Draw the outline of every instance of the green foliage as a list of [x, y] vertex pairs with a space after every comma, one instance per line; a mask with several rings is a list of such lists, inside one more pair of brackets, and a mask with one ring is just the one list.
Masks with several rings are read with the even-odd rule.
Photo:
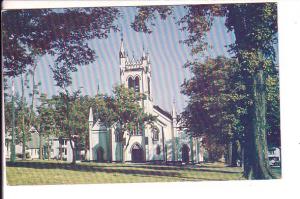
[[50, 134], [55, 135], [57, 131], [56, 126], [55, 116], [54, 101], [50, 99], [47, 99], [47, 95], [43, 94], [41, 94], [40, 97], [40, 104], [37, 108], [38, 116], [36, 126], [38, 127], [40, 135], [45, 135], [49, 136]]
[[208, 58], [204, 63], [196, 62], [189, 62], [184, 66], [189, 68], [193, 75], [192, 79], [185, 80], [182, 86], [182, 93], [189, 97], [188, 104], [183, 113], [182, 114], [183, 124], [193, 136], [201, 137], [205, 137], [204, 142], [207, 147], [212, 149], [218, 145], [226, 145], [231, 139], [241, 139], [243, 130], [243, 126], [241, 124], [240, 117], [245, 114], [246, 111], [243, 105], [246, 95], [244, 94], [245, 86], [241, 83], [239, 73], [239, 68], [235, 60], [222, 57], [218, 57], [215, 59]]
[[279, 77], [277, 73], [269, 75], [266, 79], [266, 98], [267, 114], [266, 112], [267, 128], [266, 126], [267, 134], [268, 144], [272, 146], [273, 145], [278, 147], [281, 146], [280, 135], [281, 135], [280, 130], [280, 106], [279, 85]]
[[102, 39], [107, 38], [110, 32], [118, 30], [115, 21], [119, 16], [119, 10], [115, 8], [107, 8], [70, 8], [57, 10], [51, 9], [21, 10], [9, 10], [2, 12], [3, 48], [3, 55], [4, 75], [11, 76], [17, 76], [27, 71], [34, 63], [36, 56], [40, 56], [48, 54], [53, 56], [55, 59], [54, 65], [51, 67], [58, 86], [65, 87], [71, 83], [71, 78], [70, 73], [77, 71], [76, 66], [85, 65], [94, 61], [96, 56], [94, 50], [92, 50], [88, 44], [88, 41], [95, 38]]
[[95, 100], [94, 107], [97, 112], [96, 119], [100, 120], [102, 124], [107, 125], [105, 126], [110, 127], [113, 125], [117, 125], [120, 134], [123, 138], [126, 132], [129, 136], [126, 146], [127, 146], [132, 135], [133, 131], [141, 131], [144, 125], [153, 126], [153, 123], [156, 119], [156, 117], [150, 114], [144, 112], [143, 108], [141, 105], [141, 100], [145, 99], [145, 94], [135, 92], [133, 89], [129, 89], [124, 86], [125, 85], [115, 86], [112, 97], [102, 95], [96, 96]]
[[[160, 19], [166, 19], [167, 16], [172, 14], [173, 10], [172, 11], [172, 7], [166, 6], [153, 6], [149, 7], [143, 6], [145, 7], [138, 7], [138, 13], [135, 17], [134, 21], [131, 23], [131, 27], [136, 31], [148, 33], [148, 34], [152, 33], [152, 31], [149, 27], [149, 25], [153, 27], [156, 24], [152, 22], [157, 19], [157, 16], [155, 15], [159, 15]], [[150, 25], [149, 23], [150, 21]]]
[[[225, 25], [229, 31], [233, 31], [236, 40], [229, 47], [228, 51], [232, 53], [237, 59], [239, 65], [237, 75], [233, 76], [232, 83], [236, 83], [236, 76], [240, 85], [244, 85], [245, 88], [238, 93], [244, 95], [240, 100], [234, 95], [235, 89], [234, 85], [227, 87], [228, 81], [224, 81], [223, 75], [217, 78], [211, 78], [209, 82], [205, 81], [211, 76], [210, 64], [206, 62], [207, 70], [199, 70], [199, 63], [195, 62], [188, 62], [187, 67], [192, 67], [192, 73], [196, 76], [183, 84], [184, 89], [183, 93], [189, 96], [190, 100], [188, 106], [183, 114], [188, 130], [194, 133], [202, 135], [206, 132], [224, 132], [210, 137], [210, 141], [219, 137], [226, 140], [227, 135], [231, 134], [232, 130], [243, 132], [244, 141], [247, 157], [245, 171], [247, 177], [251, 176], [252, 171], [257, 178], [268, 178], [272, 177], [268, 165], [265, 137], [265, 133], [266, 127], [279, 141], [279, 94], [278, 83], [271, 77], [276, 71], [276, 61], [275, 45], [277, 45], [277, 3], [253, 3], [249, 4], [231, 4], [209, 5], [195, 5], [185, 6], [187, 13], [177, 22], [183, 31], [188, 32], [188, 37], [182, 42], [191, 48], [192, 55], [200, 55], [206, 50], [208, 46], [206, 38], [208, 32], [211, 28], [216, 17], [225, 17]], [[266, 113], [264, 107], [265, 85], [267, 85], [267, 100], [268, 104]], [[255, 77], [261, 73], [261, 82], [255, 86]], [[224, 105], [231, 101], [236, 104], [228, 109]], [[135, 20], [148, 20], [148, 17], [138, 18], [136, 16]], [[206, 71], [202, 78], [197, 71]], [[134, 30], [146, 32], [147, 28], [137, 29]], [[226, 91], [230, 91], [230, 98], [228, 98]], [[218, 68], [214, 68], [215, 73], [218, 73]], [[257, 138], [261, 138], [260, 142], [256, 142]], [[262, 118], [265, 114], [268, 119]], [[219, 86], [222, 81], [224, 86]], [[141, 22], [134, 24], [146, 24]], [[261, 167], [256, 165], [265, 165]], [[197, 79], [197, 75], [201, 78]], [[273, 130], [271, 126], [275, 126]]]

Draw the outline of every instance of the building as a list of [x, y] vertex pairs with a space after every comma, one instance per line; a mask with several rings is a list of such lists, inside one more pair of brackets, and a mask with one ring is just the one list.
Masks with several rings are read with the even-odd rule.
[[268, 154], [269, 162], [270, 166], [280, 166], [281, 162], [281, 153], [280, 148], [276, 147], [272, 147], [268, 148]]
[[[153, 101], [152, 72], [150, 57], [148, 53], [143, 52], [142, 57], [136, 60], [134, 58], [129, 59], [125, 51], [123, 39], [122, 39], [119, 53], [120, 83], [129, 88], [133, 88], [137, 92], [145, 93], [146, 98], [140, 103], [145, 112], [157, 116], [157, 120], [155, 124], [155, 128], [146, 127], [133, 133], [129, 141], [129, 135], [125, 134], [125, 141], [119, 136], [117, 124], [108, 129], [101, 124], [101, 121], [95, 121], [93, 117], [93, 110], [90, 108], [89, 121], [89, 139], [90, 147], [89, 160], [100, 162], [120, 162], [124, 160], [126, 162], [161, 162], [159, 161], [176, 162], [178, 161], [186, 163], [195, 163], [203, 161], [203, 150], [200, 138], [193, 138], [187, 135], [183, 130], [179, 130], [178, 126], [178, 122], [175, 106], [173, 103], [171, 113], [162, 109], [158, 105], [154, 105]], [[130, 142], [127, 149], [123, 152], [123, 146], [126, 141]]]

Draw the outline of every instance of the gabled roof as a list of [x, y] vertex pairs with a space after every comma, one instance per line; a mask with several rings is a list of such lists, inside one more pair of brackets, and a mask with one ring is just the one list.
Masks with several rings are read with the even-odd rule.
[[107, 131], [107, 130], [106, 126], [102, 123], [100, 123], [102, 122], [98, 119], [95, 123], [92, 128], [92, 131]]
[[153, 108], [158, 111], [158, 112], [162, 114], [171, 120], [172, 120], [172, 115], [168, 112], [164, 110], [157, 105], [154, 105]]

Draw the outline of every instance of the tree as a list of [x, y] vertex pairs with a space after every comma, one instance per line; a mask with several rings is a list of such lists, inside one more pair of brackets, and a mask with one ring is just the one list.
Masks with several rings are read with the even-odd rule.
[[[46, 144], [48, 148], [47, 152], [48, 156], [48, 160], [50, 157], [50, 141], [49, 139], [51, 135], [57, 135], [57, 131], [58, 131], [55, 119], [55, 114], [54, 103], [53, 99], [48, 99], [46, 94], [40, 94], [40, 103], [38, 107], [37, 106], [37, 111], [38, 115], [35, 120], [34, 126], [37, 130], [39, 133], [39, 158], [41, 159], [45, 158], [43, 154], [43, 149], [45, 144]], [[43, 138], [47, 138], [47, 140], [45, 139]]]
[[[62, 137], [68, 138], [72, 151], [72, 164], [76, 164], [76, 153], [74, 145], [75, 144], [77, 135], [75, 134], [78, 133], [76, 125], [74, 121], [79, 113], [77, 113], [75, 105], [80, 95], [80, 91], [78, 90], [71, 93], [70, 93], [66, 90], [65, 92], [61, 92], [56, 96], [52, 96], [55, 101], [55, 117], [56, 125], [59, 130]], [[86, 121], [86, 119], [82, 121]]]
[[[241, 68], [241, 75], [246, 86], [245, 93], [249, 95], [250, 102], [245, 107], [247, 111], [244, 117], [242, 117], [242, 123], [245, 127], [245, 158], [244, 177], [251, 179], [268, 179], [273, 177], [269, 167], [267, 153], [266, 130], [265, 81], [266, 75], [275, 68], [276, 56], [274, 47], [277, 43], [277, 7], [275, 3], [263, 3], [259, 4], [231, 4], [186, 6], [187, 14], [179, 20], [178, 23], [182, 30], [188, 32], [188, 38], [182, 42], [191, 47], [192, 54], [202, 54], [207, 48], [207, 43], [205, 39], [207, 33], [212, 27], [215, 17], [225, 17], [226, 21], [225, 24], [228, 30], [234, 32], [236, 40], [230, 47], [229, 50], [236, 57]], [[149, 14], [140, 8], [132, 27], [137, 31], [150, 32], [145, 28], [140, 29], [136, 27], [143, 26], [147, 27], [147, 22], [156, 11], [157, 9], [148, 8]]]
[[70, 72], [77, 71], [76, 66], [81, 65], [85, 65], [94, 61], [96, 56], [94, 50], [91, 49], [87, 42], [92, 39], [96, 38], [100, 39], [107, 38], [110, 32], [118, 30], [114, 22], [119, 16], [119, 9], [106, 7], [107, 8], [78, 8], [56, 9], [15, 10], [9, 10], [2, 13], [2, 28], [3, 54], [4, 76], [17, 76], [27, 71], [34, 63], [36, 57], [48, 54], [54, 56], [55, 60], [54, 65], [50, 67], [55, 71], [66, 71], [67, 76], [59, 76], [58, 73], [54, 76], [54, 80], [64, 79], [64, 81], [70, 81]]
[[[91, 104], [91, 100], [86, 96], [80, 96], [79, 98], [75, 99], [75, 101], [71, 104], [70, 111], [70, 121], [69, 123], [72, 130], [72, 134], [74, 138], [73, 140], [74, 142], [73, 157], [73, 161], [76, 156], [76, 152], [77, 148], [80, 152], [81, 150], [81, 146], [85, 144], [85, 148], [89, 145], [87, 145], [89, 125], [88, 124], [89, 108]], [[86, 157], [87, 153], [85, 153]]]
[[144, 110], [140, 102], [144, 99], [145, 95], [141, 93], [135, 92], [134, 89], [127, 89], [124, 85], [120, 85], [115, 87], [113, 91], [113, 96], [110, 97], [106, 96], [97, 96], [95, 102], [96, 110], [100, 113], [96, 115], [99, 120], [105, 125], [109, 128], [113, 125], [118, 129], [117, 132], [122, 140], [126, 141], [121, 143], [123, 143], [123, 161], [125, 161], [125, 157], [126, 151], [129, 145], [133, 133], [138, 131], [141, 132], [148, 126], [152, 127], [153, 123], [156, 119], [156, 117], [150, 114], [144, 112]]
[[266, 79], [266, 107], [267, 111], [266, 115], [267, 129], [267, 136], [268, 144], [272, 146], [280, 147], [281, 146], [280, 135], [280, 115], [279, 84], [279, 77], [278, 72], [277, 70], [274, 74], [270, 74]]
[[[214, 59], [208, 57], [203, 63], [195, 61], [187, 63], [185, 67], [189, 68], [193, 76], [190, 80], [185, 80], [182, 86], [182, 93], [189, 97], [188, 104], [182, 114], [182, 119], [184, 127], [186, 127], [191, 135], [197, 137], [203, 137], [205, 147], [212, 153], [217, 152], [218, 155], [221, 151], [225, 152], [226, 146], [233, 142], [240, 141], [243, 128], [240, 119], [241, 115], [245, 114], [245, 110], [242, 103], [246, 96], [243, 94], [244, 86], [240, 81], [239, 72], [239, 68], [235, 60], [223, 57], [218, 57]], [[236, 158], [235, 156], [230, 164], [236, 162]]]

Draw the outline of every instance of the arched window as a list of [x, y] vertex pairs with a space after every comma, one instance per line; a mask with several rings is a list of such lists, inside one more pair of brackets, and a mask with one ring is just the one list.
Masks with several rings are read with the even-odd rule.
[[158, 141], [159, 139], [159, 132], [157, 128], [155, 128], [152, 130], [153, 136], [153, 141]]
[[150, 97], [151, 92], [150, 94], [150, 78], [148, 77], [147, 81], [148, 79], [148, 94]]
[[135, 76], [135, 81], [134, 86], [135, 84], [135, 90], [136, 92], [140, 92], [140, 85], [139, 81], [140, 83], [138, 75], [136, 78]]
[[134, 81], [131, 76], [130, 78], [129, 76], [128, 81], [128, 88], [133, 88], [134, 86]]

